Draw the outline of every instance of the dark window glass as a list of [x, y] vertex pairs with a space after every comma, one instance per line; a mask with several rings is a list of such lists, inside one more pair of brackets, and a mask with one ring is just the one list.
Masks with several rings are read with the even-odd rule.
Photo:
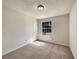
[[51, 21], [47, 21], [49, 22], [42, 22], [42, 31], [45, 36], [47, 33], [51, 33], [51, 29], [52, 25]]

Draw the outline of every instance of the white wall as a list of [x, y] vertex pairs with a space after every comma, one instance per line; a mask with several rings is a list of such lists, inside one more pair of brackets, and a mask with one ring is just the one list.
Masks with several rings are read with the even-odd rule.
[[[58, 44], [69, 46], [69, 15], [67, 14], [65, 15], [63, 15], [50, 18], [46, 19], [39, 20], [37, 21], [38, 23], [38, 39], [46, 41], [51, 42]], [[54, 22], [54, 28], [52, 30], [52, 34], [48, 36], [46, 36], [42, 35], [42, 33], [41, 26], [42, 22], [47, 21], [49, 21], [49, 19], [52, 20], [53, 24]]]
[[77, 8], [76, 3], [71, 10], [70, 15], [70, 47], [75, 58], [76, 59], [77, 59], [77, 36], [76, 38], [77, 34], [77, 24], [76, 26], [77, 22]]
[[54, 39], [53, 42], [59, 44], [69, 46], [69, 15], [68, 14], [66, 15], [58, 16], [53, 18], [54, 22], [55, 22], [54, 35], [53, 34]]
[[3, 44], [2, 47], [3, 45], [2, 50], [3, 50], [2, 53], [4, 55], [18, 48], [31, 42], [32, 41], [36, 40], [36, 22], [35, 18], [30, 17], [17, 11], [4, 6], [3, 7], [3, 18], [2, 22], [3, 24], [2, 25], [3, 29], [2, 38], [3, 36], [2, 41]]

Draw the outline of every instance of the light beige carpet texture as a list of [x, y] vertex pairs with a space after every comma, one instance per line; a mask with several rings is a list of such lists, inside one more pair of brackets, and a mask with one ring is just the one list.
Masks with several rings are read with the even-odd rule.
[[43, 42], [37, 41], [32, 43], [31, 43], [27, 45], [25, 45], [25, 46], [10, 53], [3, 56], [2, 59], [74, 59], [74, 58], [69, 48], [61, 45], [51, 44]]

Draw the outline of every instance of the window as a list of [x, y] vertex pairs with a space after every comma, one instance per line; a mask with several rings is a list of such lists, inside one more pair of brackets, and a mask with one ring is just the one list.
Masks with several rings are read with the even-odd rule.
[[47, 35], [51, 33], [52, 31], [51, 26], [52, 28], [52, 22], [50, 21], [46, 21], [48, 22], [42, 22], [42, 31], [43, 35]]

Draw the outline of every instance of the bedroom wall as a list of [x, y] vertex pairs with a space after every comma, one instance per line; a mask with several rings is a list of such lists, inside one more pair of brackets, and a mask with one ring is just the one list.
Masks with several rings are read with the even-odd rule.
[[[69, 46], [69, 14], [65, 14], [67, 15], [62, 15], [54, 17], [46, 18], [48, 19], [41, 19], [37, 20], [38, 26], [37, 24], [38, 28], [38, 37], [37, 35], [38, 39], [50, 42], [63, 45], [68, 46]], [[42, 27], [42, 22], [49, 21], [49, 20], [53, 21], [51, 22], [54, 23], [54, 27], [52, 27], [52, 34], [50, 35], [44, 35], [42, 34], [42, 30], [40, 29], [42, 29], [41, 25]]]
[[2, 17], [3, 15], [2, 19], [3, 17], [2, 22], [3, 24], [2, 25], [3, 29], [2, 27], [2, 54], [4, 55], [10, 52], [15, 50], [16, 49], [21, 47], [35, 40], [36, 40], [36, 28], [37, 30], [36, 25], [36, 19], [32, 17], [26, 15], [17, 11], [12, 9], [5, 6], [3, 6], [3, 12]]
[[75, 4], [71, 10], [70, 15], [70, 47], [72, 52], [75, 59], [77, 59], [77, 5]]
[[53, 36], [54, 38], [53, 42], [59, 44], [67, 46], [69, 46], [69, 14], [65, 14], [67, 15], [63, 15], [55, 17], [53, 19], [55, 23], [54, 34]]

